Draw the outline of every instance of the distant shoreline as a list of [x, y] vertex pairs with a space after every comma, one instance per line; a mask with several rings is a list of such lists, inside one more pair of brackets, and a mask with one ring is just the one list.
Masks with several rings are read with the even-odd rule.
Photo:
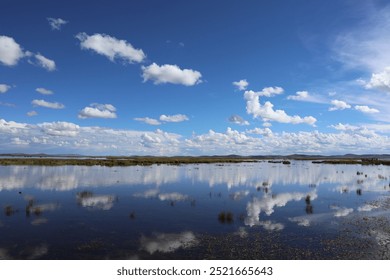
[[343, 156], [310, 156], [302, 155], [280, 156], [206, 156], [193, 157], [189, 156], [165, 157], [141, 156], [123, 157], [116, 157], [110, 156], [106, 157], [70, 156], [28, 155], [16, 155], [12, 156], [8, 155], [1, 155], [0, 160], [0, 165], [4, 166], [11, 165], [46, 166], [62, 166], [66, 165], [87, 166], [105, 166], [109, 167], [118, 166], [149, 166], [155, 164], [177, 165], [186, 164], [215, 164], [266, 161], [273, 163], [290, 164], [290, 160], [302, 160], [311, 161], [315, 164], [349, 164], [372, 165], [390, 165], [390, 156], [380, 156], [376, 157], [371, 155], [358, 157], [354, 155], [353, 157]]

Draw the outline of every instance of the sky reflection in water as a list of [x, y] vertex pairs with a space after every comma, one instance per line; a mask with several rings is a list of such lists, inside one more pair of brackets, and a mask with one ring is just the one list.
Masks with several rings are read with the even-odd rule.
[[291, 232], [313, 229], [325, 232], [336, 230], [340, 219], [382, 210], [380, 204], [371, 202], [388, 195], [389, 187], [390, 168], [383, 166], [335, 165], [322, 165], [301, 161], [296, 161], [289, 165], [267, 162], [232, 164], [208, 164], [172, 166], [163, 165], [123, 167], [97, 167], [72, 166], [52, 167], [30, 166], [0, 166], [0, 202], [3, 212], [0, 216], [0, 259], [71, 258], [142, 258], [148, 255], [173, 253], [197, 247], [199, 243], [198, 236], [205, 234], [231, 234], [247, 239], [251, 232], [272, 231], [287, 235]]

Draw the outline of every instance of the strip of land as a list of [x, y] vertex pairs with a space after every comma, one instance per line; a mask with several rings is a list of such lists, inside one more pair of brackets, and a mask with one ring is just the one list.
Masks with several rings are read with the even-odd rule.
[[0, 159], [0, 165], [30, 165], [53, 166], [73, 165], [84, 166], [106, 166], [110, 167], [115, 166], [146, 166], [156, 164], [178, 165], [183, 164], [196, 164], [219, 163], [228, 163], [251, 162], [255, 161], [254, 159], [246, 158], [209, 157], [139, 157], [117, 158], [113, 157], [101, 158], [80, 158], [82, 159], [74, 158], [40, 158], [28, 157], [26, 158], [4, 158]]
[[115, 166], [146, 166], [156, 164], [178, 165], [183, 164], [234, 163], [263, 161], [267, 160], [271, 163], [291, 164], [290, 160], [302, 160], [311, 161], [315, 164], [347, 164], [370, 165], [390, 165], [390, 155], [362, 155], [326, 156], [299, 155], [277, 156], [241, 156], [237, 155], [217, 156], [196, 156], [198, 157], [189, 156], [159, 157], [151, 156], [126, 156], [122, 157], [112, 156], [104, 156], [100, 157], [75, 155], [55, 155], [37, 154], [33, 155], [25, 154], [2, 154], [0, 157], [0, 165], [27, 165], [50, 166], [76, 165], [81, 166], [106, 166], [110, 167]]

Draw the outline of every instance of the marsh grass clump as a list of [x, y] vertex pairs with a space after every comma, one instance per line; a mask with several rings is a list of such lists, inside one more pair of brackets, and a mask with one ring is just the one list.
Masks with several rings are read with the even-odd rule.
[[132, 220], [136, 219], [136, 215], [134, 211], [133, 211], [129, 214], [129, 218]]
[[305, 212], [308, 214], [313, 214], [313, 206], [309, 204], [307, 206], [306, 204]]
[[78, 193], [77, 192], [77, 196], [79, 199], [88, 198], [89, 198], [93, 196], [93, 193], [89, 191], [83, 191]]
[[8, 205], [4, 207], [4, 214], [7, 216], [11, 216], [17, 212], [13, 207], [14, 206]]
[[306, 206], [305, 208], [305, 212], [308, 214], [313, 214], [313, 206], [311, 204], [311, 196], [309, 195], [307, 195], [305, 199]]
[[218, 221], [223, 224], [229, 224], [233, 223], [234, 219], [233, 221], [233, 213], [229, 212], [225, 212], [223, 211], [218, 214]]

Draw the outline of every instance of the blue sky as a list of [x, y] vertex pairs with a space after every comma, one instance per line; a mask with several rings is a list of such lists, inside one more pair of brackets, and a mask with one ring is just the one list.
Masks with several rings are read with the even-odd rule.
[[0, 152], [55, 153], [76, 153], [92, 155], [154, 155], [281, 154], [304, 153], [311, 154], [390, 153], [390, 53], [390, 6], [387, 1], [342, 0], [318, 1], [301, 0], [293, 1], [66, 1], [3, 1], [0, 22]]

